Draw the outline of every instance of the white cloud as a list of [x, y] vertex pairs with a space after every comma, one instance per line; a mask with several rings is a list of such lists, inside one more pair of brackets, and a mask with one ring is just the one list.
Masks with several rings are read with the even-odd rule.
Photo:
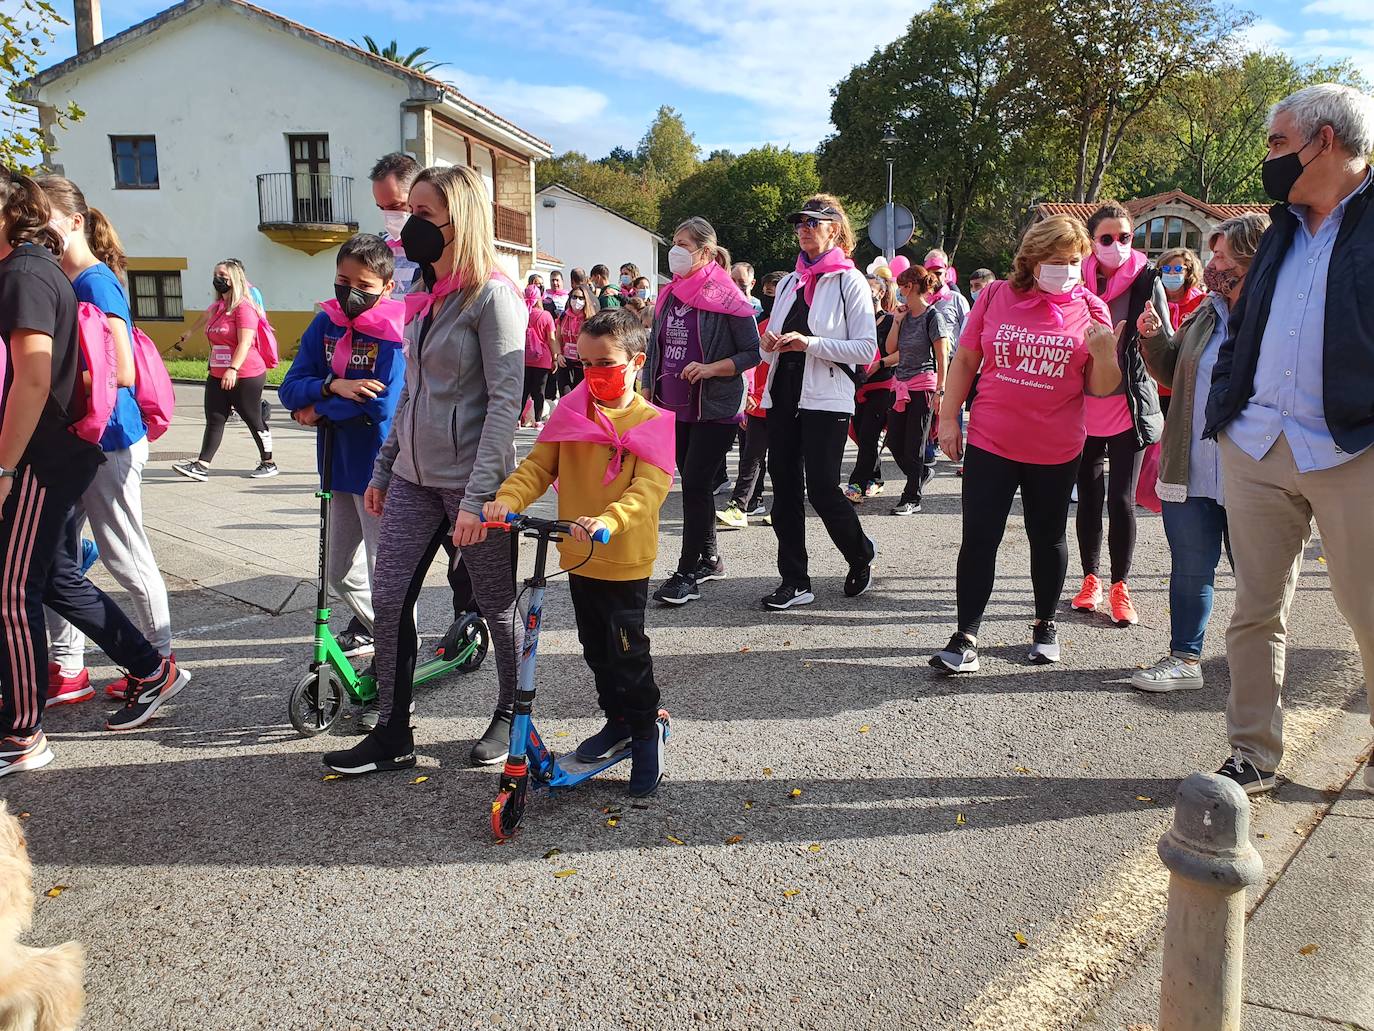
[[1291, 39], [1293, 33], [1271, 21], [1259, 20], [1237, 32], [1237, 42], [1247, 49], [1272, 50]]
[[1374, 21], [1374, 5], [1367, 0], [1315, 0], [1302, 8], [1302, 13], [1306, 15], [1330, 15], [1349, 20]]

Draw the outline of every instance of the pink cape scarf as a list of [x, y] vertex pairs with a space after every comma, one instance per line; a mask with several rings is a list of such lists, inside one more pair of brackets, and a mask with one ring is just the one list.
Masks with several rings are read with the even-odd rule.
[[614, 424], [592, 400], [588, 386], [585, 380], [559, 402], [537, 438], [537, 443], [584, 442], [609, 446], [611, 454], [602, 484], [609, 484], [620, 474], [625, 456], [632, 454], [672, 475], [675, 469], [675, 419], [672, 413], [653, 405], [656, 416], [627, 430], [623, 435], [618, 433]]
[[336, 299], [331, 299], [320, 304], [321, 310], [335, 326], [343, 327], [345, 331], [335, 345], [331, 362], [331, 369], [336, 376], [345, 376], [352, 351], [352, 335], [354, 330], [389, 344], [400, 345], [403, 341], [405, 317], [405, 306], [402, 301], [383, 297], [373, 306], [353, 320], [349, 320]]
[[1017, 309], [1030, 310], [1042, 304], [1049, 308], [1051, 317], [1057, 328], [1063, 328], [1065, 324], [1064, 311], [1076, 302], [1087, 303], [1082, 300], [1088, 291], [1081, 283], [1065, 294], [1051, 295], [1037, 288], [1033, 288], [1029, 297], [1012, 306]]
[[685, 277], [675, 277], [669, 286], [660, 291], [655, 308], [656, 314], [661, 313], [670, 296], [696, 309], [710, 311], [729, 316], [754, 318], [754, 309], [738, 288], [727, 271], [713, 261]]
[[819, 256], [815, 262], [808, 262], [804, 254], [799, 254], [795, 268], [796, 277], [802, 286], [804, 299], [808, 307], [812, 304], [817, 283], [821, 277], [832, 272], [841, 271], [855, 268], [854, 262], [836, 247]]
[[[404, 299], [407, 324], [428, 314], [434, 303], [451, 294], [463, 289], [462, 281], [456, 270], [444, 280], [436, 283], [431, 291], [418, 291], [407, 294]], [[490, 280], [504, 283], [524, 301], [523, 294], [511, 279], [497, 267], [490, 272]]]
[[[1144, 253], [1133, 249], [1128, 259], [1114, 271], [1109, 272], [1105, 288], [1100, 297], [1105, 302], [1109, 302], [1126, 291], [1149, 261]], [[1083, 280], [1088, 289], [1096, 293], [1097, 276], [1099, 269], [1099, 263], [1095, 254], [1090, 254], [1083, 263]]]

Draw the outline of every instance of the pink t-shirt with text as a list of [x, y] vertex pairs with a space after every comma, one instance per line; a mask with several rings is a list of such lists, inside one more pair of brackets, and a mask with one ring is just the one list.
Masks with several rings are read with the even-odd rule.
[[[250, 300], [246, 298], [230, 313], [211, 316], [206, 329], [206, 334], [210, 344], [209, 373], [219, 378], [231, 364], [234, 353], [238, 346], [240, 330], [245, 329], [256, 330], [260, 317]], [[254, 343], [237, 372], [241, 379], [265, 375], [266, 367]]]
[[1085, 439], [1085, 387], [1091, 357], [1084, 336], [1092, 320], [1110, 326], [1110, 314], [1105, 303], [1085, 290], [1062, 307], [1063, 325], [1058, 324], [1052, 306], [1036, 291], [1022, 295], [1006, 283], [997, 283], [981, 292], [965, 323], [959, 346], [981, 355], [981, 375], [969, 417], [968, 444], [1013, 461], [1044, 465], [1063, 464], [1081, 453]]

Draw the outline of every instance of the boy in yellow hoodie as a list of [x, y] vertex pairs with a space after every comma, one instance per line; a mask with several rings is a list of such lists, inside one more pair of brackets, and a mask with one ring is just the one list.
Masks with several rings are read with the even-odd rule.
[[[604, 727], [577, 747], [577, 757], [589, 763], [609, 756], [631, 745], [630, 795], [641, 797], [654, 793], [664, 773], [664, 735], [657, 718], [661, 696], [654, 679], [645, 619], [649, 580], [657, 553], [659, 511], [672, 484], [675, 420], [635, 392], [636, 379], [645, 362], [646, 330], [634, 313], [619, 308], [600, 311], [583, 325], [577, 344], [586, 379], [560, 402], [530, 453], [482, 510], [485, 520], [499, 521], [534, 504], [556, 482], [559, 519], [574, 524], [574, 538], [559, 543], [561, 569], [567, 570], [578, 633], [607, 720]], [[602, 527], [610, 531], [610, 543], [593, 547], [589, 537]]]

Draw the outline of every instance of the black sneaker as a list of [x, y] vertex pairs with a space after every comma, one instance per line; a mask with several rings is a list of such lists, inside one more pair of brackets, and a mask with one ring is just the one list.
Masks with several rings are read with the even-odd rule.
[[275, 462], [266, 461], [261, 463], [248, 475], [252, 478], [268, 478], [278, 476], [279, 470]]
[[725, 568], [722, 558], [718, 555], [708, 559], [704, 558], [700, 561], [694, 573], [694, 578], [697, 583], [724, 579], [726, 575]]
[[810, 604], [815, 600], [812, 591], [808, 588], [797, 587], [783, 583], [773, 592], [762, 600], [763, 608], [771, 610], [783, 610], [798, 606]]
[[627, 723], [622, 719], [608, 719], [602, 729], [579, 744], [576, 750], [576, 756], [579, 761], [591, 763], [609, 758], [631, 743], [632, 737]]
[[664, 752], [666, 740], [663, 725], [656, 721], [652, 736], [643, 738], [635, 737], [631, 742], [631, 771], [628, 792], [632, 797], [647, 797], [655, 792], [664, 775]]
[[1029, 661], [1035, 664], [1052, 664], [1060, 661], [1060, 648], [1057, 638], [1057, 629], [1054, 620], [1037, 621], [1032, 627], [1033, 641], [1028, 654]]
[[932, 656], [928, 663], [933, 667], [951, 673], [978, 672], [979, 662], [975, 641], [961, 632], [956, 632], [950, 639], [945, 649]]
[[124, 697], [125, 701], [124, 707], [111, 715], [107, 720], [106, 729], [116, 731], [133, 729], [146, 723], [166, 701], [175, 696], [189, 682], [190, 674], [177, 666], [176, 661], [169, 657], [162, 660], [161, 667], [151, 676], [143, 680], [130, 675], [127, 679]]
[[489, 725], [471, 751], [470, 759], [473, 766], [487, 766], [502, 763], [507, 760], [514, 713], [511, 708], [497, 708]]
[[1254, 764], [1239, 752], [1235, 752], [1216, 772], [1219, 776], [1226, 777], [1234, 781], [1249, 795], [1257, 795], [1269, 792], [1275, 787], [1275, 772], [1259, 770]]
[[416, 762], [411, 731], [408, 726], [403, 730], [393, 731], [389, 728], [369, 733], [364, 739], [350, 749], [326, 753], [323, 759], [324, 765], [333, 772], [346, 775], [357, 775], [414, 768]]
[[891, 510], [891, 514], [895, 516], [905, 516], [919, 514], [922, 510], [921, 504], [917, 502], [903, 501]]
[[20, 772], [39, 769], [51, 763], [54, 757], [44, 733], [40, 728], [27, 736], [11, 735], [0, 739], [0, 777]]
[[663, 583], [653, 596], [656, 601], [672, 605], [682, 605], [701, 597], [695, 578], [690, 574], [675, 572], [668, 580]]
[[367, 632], [361, 621], [354, 617], [349, 623], [346, 629], [339, 636], [336, 641], [344, 656], [350, 658], [372, 656], [375, 652], [374, 640]]
[[187, 478], [202, 482], [208, 480], [209, 466], [198, 460], [177, 462], [172, 465], [173, 471]]
[[858, 597], [867, 591], [872, 585], [872, 573], [871, 564], [876, 555], [876, 546], [872, 540], [868, 539], [870, 554], [868, 560], [861, 565], [851, 566], [845, 580], [844, 587], [844, 594], [848, 597]]

